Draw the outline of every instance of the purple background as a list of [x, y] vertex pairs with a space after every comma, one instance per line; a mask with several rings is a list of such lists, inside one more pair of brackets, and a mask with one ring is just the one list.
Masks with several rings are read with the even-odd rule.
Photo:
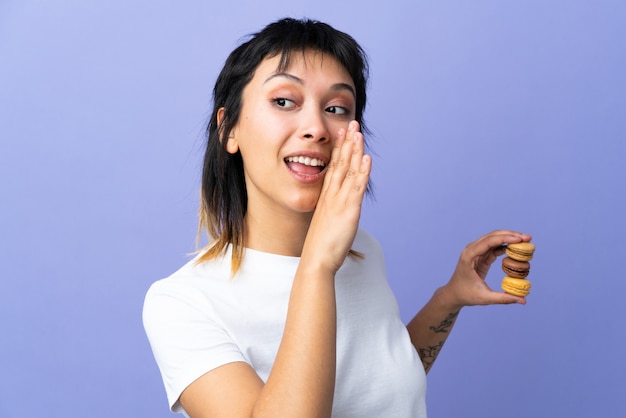
[[[626, 388], [624, 297], [626, 293], [626, 163], [626, 3], [622, 1], [410, 1], [389, 3], [377, 1], [256, 2], [92, 1], [1, 0], [0, 9], [0, 309], [2, 380], [0, 384], [0, 417], [169, 417], [164, 390], [141, 324], [142, 299], [150, 283], [177, 270], [194, 248], [202, 134], [210, 109], [210, 90], [225, 58], [243, 36], [282, 16], [307, 16], [324, 20], [353, 35], [369, 53], [373, 67], [367, 120], [374, 133], [376, 200], [367, 202], [361, 224], [376, 235], [385, 249], [391, 283], [406, 321], [449, 276], [464, 245], [496, 227], [530, 231], [538, 247], [531, 274], [534, 288], [527, 305], [466, 308], [429, 378], [428, 398], [430, 417], [620, 417]], [[497, 263], [486, 280], [497, 289], [502, 275]]]

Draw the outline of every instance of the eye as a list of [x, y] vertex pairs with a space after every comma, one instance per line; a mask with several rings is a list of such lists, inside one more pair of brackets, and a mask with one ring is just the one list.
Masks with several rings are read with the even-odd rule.
[[294, 101], [284, 98], [275, 98], [271, 100], [279, 107], [286, 108], [291, 108], [295, 107], [295, 105]]
[[333, 113], [339, 115], [344, 115], [349, 114], [349, 110], [347, 108], [340, 106], [331, 106], [325, 109], [325, 110], [330, 113]]

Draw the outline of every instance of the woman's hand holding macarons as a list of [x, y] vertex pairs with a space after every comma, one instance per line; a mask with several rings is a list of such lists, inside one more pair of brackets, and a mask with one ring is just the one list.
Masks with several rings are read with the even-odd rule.
[[526, 304], [524, 297], [492, 290], [485, 281], [489, 269], [495, 260], [504, 253], [507, 245], [530, 241], [532, 237], [528, 234], [506, 230], [495, 230], [468, 244], [462, 252], [454, 272], [449, 281], [441, 290], [449, 304], [459, 309], [464, 306], [515, 303]]

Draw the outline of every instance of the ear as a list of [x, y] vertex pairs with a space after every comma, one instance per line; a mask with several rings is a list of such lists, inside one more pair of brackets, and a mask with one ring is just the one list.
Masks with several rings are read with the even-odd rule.
[[[234, 135], [234, 132], [230, 132], [227, 141], [225, 148], [227, 152], [231, 154], [235, 154], [240, 149]], [[225, 109], [226, 108], [222, 107], [218, 109], [217, 116], [217, 121], [218, 129], [220, 129], [224, 116]]]

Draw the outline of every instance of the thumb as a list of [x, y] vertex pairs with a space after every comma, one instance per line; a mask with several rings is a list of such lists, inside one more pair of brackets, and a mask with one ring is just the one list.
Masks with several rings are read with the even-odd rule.
[[502, 292], [494, 291], [492, 290], [489, 296], [490, 304], [513, 304], [515, 303], [525, 305], [526, 303], [526, 298], [509, 294]]

